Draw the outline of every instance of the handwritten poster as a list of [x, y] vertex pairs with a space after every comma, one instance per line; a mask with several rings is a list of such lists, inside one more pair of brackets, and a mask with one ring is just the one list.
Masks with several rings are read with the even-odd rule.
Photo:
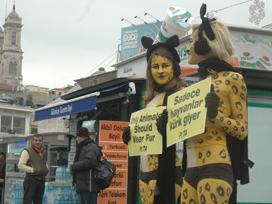
[[209, 78], [189, 87], [182, 90], [173, 94], [168, 97], [168, 104], [167, 108], [168, 112], [167, 135], [167, 147], [168, 147], [178, 142], [186, 139], [193, 136], [203, 133], [205, 130], [206, 113], [205, 100], [206, 95], [210, 92], [211, 79]]
[[149, 154], [161, 154], [162, 152], [162, 138], [161, 134], [157, 131], [156, 121], [166, 107], [159, 107], [155, 108], [145, 109], [132, 113], [130, 120], [131, 139], [128, 144], [129, 148], [129, 155], [131, 156], [135, 156]]

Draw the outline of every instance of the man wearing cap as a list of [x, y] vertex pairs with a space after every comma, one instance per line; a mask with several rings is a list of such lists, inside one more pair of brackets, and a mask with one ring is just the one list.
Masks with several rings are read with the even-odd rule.
[[23, 185], [24, 189], [24, 193], [23, 204], [42, 204], [43, 197], [45, 188], [45, 178], [48, 172], [47, 159], [47, 152], [43, 145], [43, 137], [40, 133], [33, 136], [33, 137], [31, 146], [26, 148], [22, 151], [20, 159], [18, 164], [18, 168], [27, 173]]
[[74, 163], [70, 166], [71, 172], [73, 176], [73, 185], [76, 184], [76, 190], [80, 195], [81, 200], [81, 204], [97, 204], [97, 194], [100, 190], [99, 186], [96, 183], [93, 178], [93, 172], [92, 170], [97, 164], [100, 160], [101, 153], [95, 141], [89, 138], [89, 133], [88, 129], [84, 127], [80, 127], [77, 132], [76, 140], [78, 144], [75, 157], [74, 159]]

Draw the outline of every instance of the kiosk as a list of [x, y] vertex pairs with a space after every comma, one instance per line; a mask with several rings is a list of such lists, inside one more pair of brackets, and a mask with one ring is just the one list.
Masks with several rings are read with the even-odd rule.
[[[44, 198], [43, 199], [43, 204], [64, 203], [69, 200], [73, 203], [78, 203], [80, 202], [75, 190], [76, 190], [72, 185], [72, 181], [68, 164], [68, 152], [71, 141], [72, 136], [62, 132], [58, 132], [54, 133], [47, 133], [43, 134], [44, 146], [47, 151], [47, 162], [49, 170], [48, 174], [46, 178]], [[25, 173], [18, 168], [18, 164], [20, 157], [20, 155], [24, 148], [30, 146], [32, 142], [33, 134], [28, 136], [9, 137], [2, 138], [2, 145], [6, 146], [6, 172], [5, 193], [4, 200], [6, 204], [18, 204], [23, 203], [23, 184]]]

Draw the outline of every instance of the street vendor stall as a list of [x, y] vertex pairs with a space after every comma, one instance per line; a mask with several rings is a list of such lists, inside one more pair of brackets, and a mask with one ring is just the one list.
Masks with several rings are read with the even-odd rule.
[[[68, 165], [68, 155], [69, 145], [71, 141], [71, 136], [66, 133], [60, 132], [58, 133], [49, 133], [43, 134], [44, 146], [47, 151], [47, 161], [49, 172], [46, 178], [45, 191], [43, 201], [44, 204], [52, 204], [57, 202], [59, 203], [63, 202], [67, 200], [72, 201], [75, 203], [79, 202], [79, 200], [74, 187], [72, 187], [72, 179]], [[6, 145], [6, 150], [7, 154], [6, 161], [6, 172], [5, 193], [4, 200], [6, 204], [19, 204], [23, 202], [23, 184], [25, 173], [18, 168], [18, 164], [20, 157], [20, 155], [24, 148], [30, 146], [32, 141], [33, 135], [30, 135], [26, 137], [4, 137], [2, 143]]]

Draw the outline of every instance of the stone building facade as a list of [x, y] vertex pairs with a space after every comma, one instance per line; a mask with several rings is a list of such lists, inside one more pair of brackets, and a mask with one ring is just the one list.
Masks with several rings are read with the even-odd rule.
[[92, 75], [85, 78], [83, 78], [75, 80], [74, 81], [79, 84], [82, 88], [84, 88], [100, 84], [104, 82], [109, 81], [116, 78], [116, 70], [111, 71], [107, 72], [106, 72], [104, 68], [100, 67], [98, 71], [94, 72]]
[[21, 33], [23, 25], [22, 24], [22, 20], [19, 16], [15, 10], [15, 5], [13, 5], [13, 9], [11, 13], [6, 17], [5, 22], [3, 26], [3, 30], [0, 26], [0, 82], [3, 83], [9, 84], [16, 87], [20, 87], [23, 79], [22, 74], [22, 66], [23, 52], [21, 48]]

